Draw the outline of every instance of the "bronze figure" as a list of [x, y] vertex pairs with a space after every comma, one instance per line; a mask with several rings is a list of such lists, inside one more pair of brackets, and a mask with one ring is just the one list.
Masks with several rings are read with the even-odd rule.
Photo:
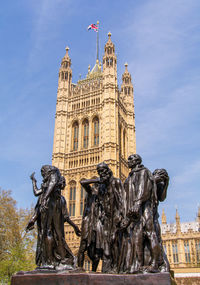
[[[123, 247], [122, 257], [120, 259], [120, 272], [137, 273], [142, 272], [145, 270], [149, 272], [158, 272], [158, 263], [161, 252], [160, 246], [154, 225], [153, 213], [154, 207], [157, 203], [157, 190], [155, 180], [151, 172], [147, 168], [142, 165], [142, 160], [140, 156], [136, 154], [134, 154], [128, 157], [128, 165], [131, 170], [128, 177], [125, 182], [124, 185], [126, 196], [126, 215], [124, 220], [121, 225], [125, 230], [122, 247]], [[151, 252], [151, 260], [146, 269], [144, 266], [144, 248], [146, 242], [148, 244]]]
[[[113, 272], [117, 272], [118, 257], [119, 248], [118, 244], [120, 225], [123, 215], [123, 186], [121, 180], [114, 177], [112, 172], [106, 163], [103, 162], [97, 165], [97, 171], [100, 178], [81, 181], [81, 184], [88, 194], [85, 205], [82, 226], [82, 235], [78, 258], [79, 267], [83, 265], [83, 254], [86, 249], [88, 250], [88, 254], [92, 261], [93, 265], [92, 270], [96, 271], [100, 258], [103, 260], [102, 267], [102, 272], [106, 273]], [[95, 184], [91, 187], [89, 184]]]
[[167, 190], [169, 182], [169, 177], [167, 171], [164, 169], [156, 169], [155, 171], [154, 169], [153, 175], [156, 182], [157, 188], [157, 196], [158, 200], [157, 203], [154, 208], [154, 224], [158, 239], [161, 249], [161, 256], [159, 262], [159, 270], [162, 272], [169, 272], [170, 268], [169, 262], [168, 260], [162, 244], [161, 231], [158, 218], [159, 218], [158, 209], [159, 201], [161, 202], [165, 200], [167, 195]]
[[[80, 182], [83, 188], [85, 189], [86, 193], [84, 204], [84, 209], [82, 218], [81, 233], [81, 240], [79, 249], [78, 254], [78, 266], [83, 269], [85, 251], [87, 251], [88, 256], [92, 261], [92, 270], [96, 272], [100, 259], [102, 255], [102, 252], [100, 244], [100, 240], [102, 235], [101, 232], [102, 231], [101, 224], [99, 220], [97, 196], [98, 190], [96, 185], [99, 183], [99, 179], [87, 179], [89, 180], [84, 180]], [[94, 184], [91, 188], [90, 184]]]
[[59, 169], [53, 166], [45, 165], [41, 169], [41, 174], [43, 178], [40, 190], [37, 187], [37, 182], [34, 176], [34, 172], [30, 177], [33, 185], [33, 192], [35, 196], [39, 196], [37, 203], [35, 207], [35, 211], [26, 228], [26, 231], [30, 230], [34, 227], [34, 223], [37, 221], [38, 236], [36, 254], [36, 263], [39, 269], [54, 269], [61, 270], [59, 269], [71, 270], [75, 268], [75, 258], [65, 240], [64, 229], [64, 223], [67, 222], [73, 227], [77, 235], [80, 236], [80, 232], [78, 228], [71, 220], [69, 216], [65, 198], [61, 195], [61, 191], [65, 186], [65, 178], [60, 173]]
[[120, 179], [114, 177], [112, 172], [106, 163], [102, 162], [97, 165], [98, 178], [84, 180], [80, 182], [86, 193], [82, 222], [81, 232], [75, 224], [70, 219], [65, 198], [61, 194], [61, 190], [65, 188], [65, 179], [60, 173], [59, 169], [53, 166], [46, 165], [41, 168], [41, 172], [43, 179], [40, 190], [37, 187], [37, 182], [33, 173], [31, 177], [34, 195], [39, 197], [35, 207], [35, 211], [26, 228], [27, 231], [31, 230], [37, 221], [38, 235], [36, 257], [36, 263], [39, 269], [74, 270], [76, 267], [75, 257], [65, 241], [64, 228], [64, 223], [67, 222], [73, 227], [77, 235], [81, 236], [81, 240], [78, 255], [78, 266], [83, 269], [84, 257], [86, 251], [92, 262], [92, 270], [96, 272], [100, 259], [102, 260], [102, 273], [120, 273], [169, 272], [169, 263], [163, 248], [159, 223], [158, 218], [158, 203], [166, 199], [169, 177], [166, 169], [156, 169], [152, 174], [142, 163], [142, 159], [137, 153], [129, 156], [128, 161], [128, 165], [131, 170], [123, 186]]

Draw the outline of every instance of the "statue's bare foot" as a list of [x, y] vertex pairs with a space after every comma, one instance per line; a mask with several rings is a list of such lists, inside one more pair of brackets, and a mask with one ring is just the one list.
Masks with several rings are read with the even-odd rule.
[[160, 272], [157, 267], [151, 266], [150, 266], [146, 268], [144, 272], [145, 273], [156, 273]]

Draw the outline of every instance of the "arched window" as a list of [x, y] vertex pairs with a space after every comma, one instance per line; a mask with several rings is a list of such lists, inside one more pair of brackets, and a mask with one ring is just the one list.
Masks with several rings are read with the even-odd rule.
[[84, 120], [83, 125], [83, 148], [86, 149], [88, 148], [89, 136], [89, 124], [88, 120]]
[[76, 195], [76, 184], [74, 183], [73, 182], [70, 186], [70, 191], [69, 206], [69, 215], [71, 216], [75, 216], [75, 211]]
[[90, 271], [91, 269], [91, 265], [89, 260], [85, 260], [84, 265], [84, 267], [86, 271]]
[[109, 58], [106, 58], [106, 65], [108, 68], [109, 64]]
[[200, 262], [200, 240], [196, 240], [195, 242], [196, 254], [196, 259], [199, 264]]
[[78, 122], [75, 122], [73, 125], [73, 133], [72, 131], [73, 135], [73, 149], [74, 151], [78, 150], [78, 139], [79, 127]]
[[190, 263], [191, 262], [190, 251], [189, 242], [187, 241], [184, 242], [185, 255], [185, 259], [186, 263]]
[[126, 157], [126, 132], [124, 128], [123, 135], [123, 153], [125, 159]]
[[122, 155], [122, 135], [121, 137], [122, 128], [120, 124], [119, 129], [119, 146], [120, 152]]
[[80, 195], [81, 193], [80, 198], [80, 215], [83, 215], [84, 205], [85, 191], [83, 187], [81, 185], [81, 191]]
[[93, 130], [94, 134], [93, 132], [94, 136], [94, 146], [98, 146], [99, 144], [99, 120], [96, 116], [93, 120]]
[[179, 262], [178, 253], [178, 248], [177, 243], [173, 243], [172, 245], [173, 255], [173, 259], [174, 263], [178, 263]]

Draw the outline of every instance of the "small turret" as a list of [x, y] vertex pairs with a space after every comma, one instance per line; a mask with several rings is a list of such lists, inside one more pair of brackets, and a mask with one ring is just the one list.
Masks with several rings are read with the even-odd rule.
[[117, 78], [117, 60], [115, 52], [115, 47], [111, 40], [111, 34], [109, 31], [108, 36], [108, 40], [106, 44], [105, 45], [104, 49], [103, 64], [103, 71], [105, 76], [109, 76], [110, 75], [115, 77], [116, 80]]
[[127, 95], [132, 95], [133, 97], [133, 85], [131, 80], [131, 76], [129, 72], [128, 71], [128, 65], [129, 64], [125, 63], [125, 70], [122, 76], [122, 80], [121, 91], [122, 95], [126, 96]]
[[59, 72], [59, 87], [64, 88], [68, 88], [70, 91], [71, 82], [72, 78], [71, 61], [71, 60], [68, 53], [69, 51], [69, 47], [65, 47], [66, 53], [62, 60], [61, 65]]
[[200, 207], [199, 205], [198, 210], [196, 221], [200, 223]]
[[161, 217], [162, 224], [167, 224], [166, 216], [163, 208], [162, 213], [162, 219]]
[[180, 218], [179, 214], [178, 213], [178, 209], [176, 209], [176, 214], [175, 218], [176, 220], [176, 224], [177, 232], [181, 232]]

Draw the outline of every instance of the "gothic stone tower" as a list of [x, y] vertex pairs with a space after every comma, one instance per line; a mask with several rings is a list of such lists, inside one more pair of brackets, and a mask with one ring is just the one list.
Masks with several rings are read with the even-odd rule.
[[[103, 60], [103, 71], [98, 59], [92, 71], [88, 67], [88, 73], [85, 79], [77, 81], [77, 84], [72, 83], [72, 77], [71, 60], [68, 53], [69, 48], [66, 48], [66, 54], [62, 60], [59, 74], [55, 126], [52, 164], [60, 169], [61, 173], [66, 177], [66, 188], [63, 193], [66, 198], [70, 215], [74, 221], [80, 226], [84, 202], [84, 192], [79, 183], [82, 179], [92, 178], [97, 176], [96, 165], [101, 162], [105, 161], [113, 171], [114, 176], [119, 177], [124, 181], [128, 174], [127, 157], [136, 152], [135, 129], [133, 95], [133, 86], [131, 80], [131, 76], [125, 63], [125, 71], [122, 77], [122, 81], [121, 90], [119, 90], [117, 82], [117, 60], [115, 52], [115, 47], [111, 40], [111, 33], [109, 33], [107, 42], [105, 46]], [[69, 245], [75, 253], [78, 250], [79, 240], [75, 235], [72, 228], [66, 225], [66, 229], [67, 233], [66, 238]]]

